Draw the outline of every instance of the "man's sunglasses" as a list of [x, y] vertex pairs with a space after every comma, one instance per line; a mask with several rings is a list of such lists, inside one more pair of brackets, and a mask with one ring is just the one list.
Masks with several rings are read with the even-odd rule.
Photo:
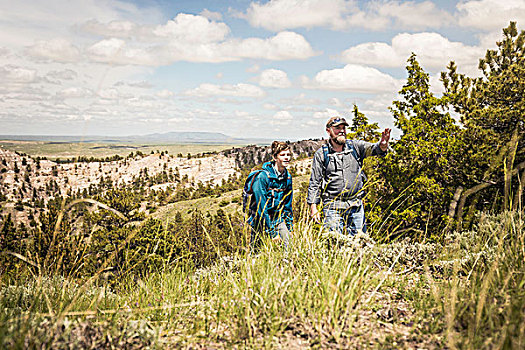
[[343, 118], [337, 118], [333, 120], [328, 124], [328, 127], [330, 127], [334, 125], [334, 124], [338, 124], [342, 122], [346, 124], [346, 120]]

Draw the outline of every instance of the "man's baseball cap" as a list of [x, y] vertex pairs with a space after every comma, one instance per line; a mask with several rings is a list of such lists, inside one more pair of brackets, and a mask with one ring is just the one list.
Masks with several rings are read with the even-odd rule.
[[326, 125], [326, 129], [327, 128], [334, 126], [337, 126], [343, 124], [346, 126], [350, 126], [349, 125], [344, 118], [340, 117], [331, 117], [328, 121]]

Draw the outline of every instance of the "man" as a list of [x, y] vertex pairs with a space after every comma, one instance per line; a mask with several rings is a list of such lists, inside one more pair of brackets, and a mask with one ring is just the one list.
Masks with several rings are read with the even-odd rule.
[[342, 233], [345, 227], [348, 235], [354, 235], [359, 231], [366, 232], [366, 226], [364, 210], [362, 199], [364, 195], [363, 187], [366, 180], [366, 177], [362, 170], [363, 159], [369, 156], [383, 156], [387, 153], [391, 129], [384, 129], [380, 142], [376, 143], [346, 139], [346, 128], [348, 124], [344, 118], [338, 117], [331, 117], [326, 124], [326, 130], [329, 136], [327, 144], [318, 149], [314, 155], [307, 198], [307, 202], [310, 207], [310, 215], [316, 223], [320, 223], [320, 215], [317, 206], [322, 200], [324, 217], [323, 226], [331, 231]]

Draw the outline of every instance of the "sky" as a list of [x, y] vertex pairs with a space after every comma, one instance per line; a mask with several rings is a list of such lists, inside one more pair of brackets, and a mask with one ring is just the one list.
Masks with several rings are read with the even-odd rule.
[[488, 49], [494, 49], [509, 21], [516, 21], [520, 31], [525, 29], [525, 0], [400, 1], [388, 0], [281, 0], [259, 1], [237, 0], [134, 0], [0, 0], [0, 134], [24, 135], [107, 135], [120, 136], [179, 131], [216, 132], [235, 137], [297, 140], [324, 137], [326, 120], [335, 114], [350, 119], [354, 103], [373, 122], [377, 122], [381, 128], [393, 127], [393, 117], [389, 109], [406, 79], [406, 61], [413, 51], [430, 78], [433, 93], [443, 93], [439, 76], [451, 60], [455, 61], [460, 72], [473, 76], [479, 76], [478, 62]]

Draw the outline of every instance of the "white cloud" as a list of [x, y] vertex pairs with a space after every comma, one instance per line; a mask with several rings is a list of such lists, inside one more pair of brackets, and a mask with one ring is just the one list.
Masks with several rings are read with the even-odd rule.
[[80, 60], [81, 56], [79, 48], [74, 45], [68, 41], [64, 39], [57, 38], [50, 40], [39, 40], [33, 45], [27, 48], [27, 53], [32, 56], [39, 59], [46, 59], [55, 61], [60, 62], [76, 62]]
[[78, 76], [78, 73], [75, 71], [70, 69], [66, 69], [64, 70], [56, 71], [52, 71], [47, 74], [47, 78], [48, 77], [52, 79], [67, 80], [72, 80]]
[[354, 46], [342, 52], [341, 57], [341, 61], [345, 63], [366, 64], [387, 67], [397, 67], [402, 66], [406, 59], [402, 55], [397, 53], [393, 47], [385, 43], [377, 42], [371, 42], [369, 43], [365, 43]]
[[82, 45], [73, 43], [70, 39], [56, 38], [37, 41], [27, 46], [27, 53], [36, 58], [61, 62], [77, 62], [88, 59], [97, 62], [119, 65], [133, 65], [156, 66], [168, 65], [178, 61], [203, 62], [226, 62], [247, 59], [285, 60], [294, 59], [306, 59], [317, 54], [302, 35], [291, 32], [281, 32], [267, 38], [248, 37], [243, 39], [231, 37], [231, 31], [227, 24], [213, 21], [201, 15], [179, 13], [171, 20], [156, 26], [139, 24], [126, 20], [114, 20], [104, 23], [97, 19], [92, 19], [74, 27], [78, 31], [103, 37], [100, 41], [88, 43], [84, 39]]
[[114, 88], [109, 88], [105, 89], [102, 89], [102, 90], [98, 92], [99, 97], [106, 100], [117, 100], [129, 99], [133, 97], [133, 95], [129, 93], [125, 93], [118, 89]]
[[443, 94], [444, 92], [444, 88], [443, 84], [441, 80], [440, 74], [436, 74], [434, 75], [430, 75], [429, 78], [430, 90], [433, 94], [438, 96]]
[[500, 30], [508, 26], [510, 21], [517, 21], [519, 25], [525, 26], [525, 2], [522, 0], [507, 0], [503, 1], [497, 0], [478, 0], [476, 1], [463, 1], [456, 5], [459, 13], [458, 18], [460, 26], [478, 29], [484, 31]]
[[263, 103], [263, 108], [267, 110], [276, 110], [278, 109], [277, 105], [270, 103], [265, 103], [264, 105]]
[[241, 15], [254, 27], [260, 27], [274, 31], [279, 31], [292, 28], [323, 26], [329, 26], [333, 23], [342, 21], [341, 15], [346, 13], [350, 10], [351, 6], [350, 2], [343, 0], [311, 0], [301, 1], [279, 0], [272, 0], [266, 3], [252, 2], [245, 15]]
[[241, 117], [245, 118], [245, 117], [249, 116], [249, 113], [245, 111], [241, 111], [237, 110], [236, 109], [235, 114], [237, 117]]
[[392, 93], [390, 94], [385, 94], [376, 96], [372, 99], [369, 99], [364, 102], [365, 105], [367, 110], [378, 111], [387, 111], [387, 107], [391, 105], [393, 100], [398, 99], [397, 93]]
[[290, 112], [286, 111], [277, 111], [273, 116], [271, 122], [270, 120], [270, 124], [275, 126], [275, 125], [279, 126], [280, 125], [288, 125], [292, 123], [293, 117]]
[[369, 6], [370, 12], [375, 14], [379, 18], [386, 18], [391, 20], [394, 27], [415, 29], [436, 28], [451, 24], [453, 20], [453, 16], [445, 11], [437, 8], [434, 2], [430, 1], [417, 2], [415, 1], [372, 1]]
[[221, 41], [230, 33], [230, 29], [226, 24], [213, 22], [202, 16], [179, 13], [174, 19], [169, 21], [164, 25], [159, 25], [152, 31], [157, 37], [167, 38], [172, 41], [203, 44]]
[[57, 96], [64, 99], [73, 98], [84, 98], [93, 96], [93, 92], [89, 89], [81, 87], [73, 87], [65, 89], [64, 89], [58, 92], [57, 91]]
[[318, 105], [320, 102], [320, 100], [316, 98], [312, 98], [308, 97], [305, 93], [301, 93], [297, 95], [289, 98], [285, 98], [279, 99], [279, 103], [291, 105], [289, 106], [311, 105]]
[[236, 110], [234, 113], [236, 117], [238, 117], [244, 120], [260, 120], [260, 117], [254, 114], [248, 113], [250, 112]]
[[275, 113], [272, 118], [278, 120], [292, 120], [293, 118], [293, 116], [287, 111], [279, 111]]
[[35, 81], [37, 76], [35, 70], [25, 68], [12, 65], [7, 65], [0, 68], [0, 79], [3, 83], [14, 84], [24, 84], [31, 83]]
[[335, 98], [331, 98], [329, 101], [330, 104], [337, 107], [342, 107], [344, 106], [342, 102], [339, 99], [334, 97]]
[[291, 83], [285, 71], [274, 69], [268, 69], [261, 72], [258, 81], [259, 85], [266, 87], [283, 88], [287, 88], [291, 86]]
[[86, 52], [92, 61], [117, 65], [123, 65], [130, 64], [137, 65], [154, 66], [161, 65], [166, 63], [156, 57], [154, 53], [142, 48], [129, 47], [123, 39], [112, 38], [100, 41], [87, 48]]
[[209, 19], [214, 20], [221, 20], [222, 18], [222, 14], [218, 12], [214, 12], [207, 9], [205, 9], [199, 14]]
[[327, 90], [335, 90], [356, 92], [365, 93], [373, 93], [391, 91], [398, 89], [400, 85], [398, 81], [389, 75], [381, 72], [374, 68], [351, 64], [349, 64], [340, 69], [324, 70], [320, 72], [311, 80], [307, 78], [302, 79], [304, 88]]
[[224, 105], [240, 105], [252, 103], [248, 99], [242, 98], [234, 98], [220, 97], [216, 97], [218, 98], [214, 99], [214, 102], [218, 102]]
[[311, 46], [302, 35], [292, 32], [280, 32], [274, 36], [266, 39], [254, 38], [245, 39], [241, 41], [235, 40], [224, 43], [221, 47], [230, 57], [275, 60], [307, 59], [318, 54], [313, 50]]
[[432, 68], [445, 69], [446, 65], [453, 59], [457, 64], [476, 65], [478, 60], [483, 54], [484, 50], [479, 47], [469, 46], [459, 42], [452, 42], [439, 34], [435, 33], [421, 33], [413, 34], [403, 33], [395, 36], [392, 40], [391, 45], [384, 43], [376, 42], [361, 44], [350, 48], [344, 51], [341, 55], [341, 60], [346, 63], [363, 64], [385, 67], [403, 67], [412, 52], [416, 53], [419, 62], [426, 68]]
[[119, 81], [114, 84], [114, 86], [125, 86], [133, 88], [148, 89], [153, 87], [151, 83], [148, 82], [143, 80], [144, 81], [133, 81], [129, 82], [123, 81]]
[[314, 126], [316, 127], [323, 124], [324, 123], [319, 120], [307, 120], [305, 124], [303, 125], [306, 126]]
[[[8, 132], [58, 132], [66, 134], [75, 130], [106, 134], [128, 134], [151, 131], [146, 122], [170, 121], [163, 128], [183, 127], [191, 118], [204, 117], [208, 128], [238, 136], [248, 132], [258, 135], [281, 137], [288, 133], [298, 137], [309, 137], [323, 131], [328, 114], [338, 111], [347, 115], [356, 99], [368, 117], [392, 120], [387, 108], [404, 82], [387, 75], [404, 76], [403, 70], [391, 69], [383, 72], [366, 66], [403, 67], [411, 52], [415, 50], [423, 67], [443, 69], [450, 58], [458, 62], [477, 62], [487, 47], [483, 43], [490, 37], [490, 45], [501, 38], [501, 28], [509, 22], [496, 26], [499, 34], [495, 37], [480, 25], [485, 20], [492, 29], [491, 18], [476, 21], [475, 6], [496, 2], [461, 0], [455, 20], [461, 19], [463, 27], [482, 29], [465, 31], [453, 37], [470, 41], [464, 45], [431, 33], [412, 34], [420, 28], [441, 27], [445, 23], [458, 24], [439, 8], [441, 3], [422, 0], [406, 1], [376, 0], [268, 0], [254, 2], [244, 17], [276, 33], [247, 29], [245, 24], [209, 10], [192, 6], [190, 11], [201, 14], [171, 13], [148, 9], [153, 2], [136, 6], [123, 0], [87, 0], [80, 2], [62, 0], [3, 1], [0, 5], [0, 99], [2, 126]], [[342, 51], [367, 29], [383, 29], [378, 37], [368, 30], [367, 40], [380, 41], [395, 35], [398, 28], [405, 28], [408, 34], [400, 35], [390, 42], [357, 45], [349, 49], [340, 68], [336, 70], [326, 55], [310, 61], [273, 64], [268, 60], [291, 60], [308, 59], [319, 53], [313, 49], [328, 47]], [[490, 11], [505, 18], [508, 4], [520, 4], [512, 0]], [[245, 60], [240, 64], [177, 64], [177, 62], [233, 62]], [[266, 96], [267, 87], [291, 87], [295, 90], [275, 91]], [[484, 48], [478, 55], [471, 43], [477, 38], [483, 40], [479, 46]], [[271, 126], [285, 125], [297, 122], [293, 128], [285, 127], [278, 134]], [[431, 73], [432, 91], [438, 92], [437, 75]], [[295, 76], [299, 70], [309, 77], [296, 83]], [[315, 31], [317, 26], [346, 32]], [[307, 28], [311, 30], [294, 33], [288, 28]], [[377, 91], [390, 93], [379, 102]], [[331, 90], [322, 93], [303, 88]], [[154, 131], [165, 131], [161, 126], [155, 126]], [[300, 125], [317, 125], [316, 129]], [[312, 65], [320, 68], [310, 72]], [[460, 65], [461, 71], [471, 75]]]
[[241, 83], [234, 85], [217, 85], [205, 83], [196, 88], [185, 91], [184, 94], [190, 96], [204, 97], [211, 96], [224, 96], [247, 97], [252, 97], [257, 98], [265, 96], [265, 92], [260, 88], [254, 85], [247, 84]]
[[107, 23], [102, 23], [95, 19], [91, 19], [78, 26], [78, 29], [88, 33], [94, 34], [106, 37], [128, 38], [138, 34], [139, 26], [136, 24], [130, 21], [115, 20]]
[[90, 54], [94, 60], [102, 60], [107, 61], [107, 59], [113, 57], [117, 57], [118, 54], [124, 50], [125, 44], [126, 44], [124, 40], [115, 38], [107, 39], [98, 42], [90, 46], [87, 50], [88, 54]]
[[169, 98], [175, 95], [174, 94], [172, 91], [165, 89], [162, 90], [157, 92], [156, 95], [157, 96], [161, 98]]
[[339, 116], [340, 114], [339, 112], [333, 109], [327, 108], [323, 111], [318, 111], [313, 113], [313, 118], [318, 119], [328, 120], [330, 118], [334, 116]]
[[148, 110], [150, 110], [161, 107], [161, 104], [157, 103], [157, 102], [152, 100], [148, 97], [140, 96], [142, 97], [133, 97], [129, 99], [123, 101], [125, 105], [132, 107], [133, 112], [136, 108]]
[[168, 122], [172, 123], [179, 124], [182, 126], [186, 126], [194, 120], [191, 118], [185, 118], [179, 117], [177, 118], [171, 118], [167, 120]]
[[202, 62], [220, 62], [237, 61], [243, 59], [260, 59], [275, 60], [306, 59], [317, 54], [303, 36], [292, 32], [281, 32], [269, 38], [253, 38], [240, 39], [228, 37], [230, 30], [226, 24], [213, 22], [202, 16], [179, 14], [175, 19], [149, 30], [149, 34], [145, 34], [149, 29], [142, 28], [143, 35], [129, 40], [115, 37], [104, 39], [92, 45], [86, 49], [88, 55], [93, 61], [115, 64], [128, 64], [154, 66], [166, 65], [179, 61]]
[[[5, 102], [2, 100], [10, 100], [10, 102], [21, 105], [25, 103], [25, 101], [44, 101], [49, 97], [49, 93], [41, 90], [28, 88], [15, 87], [11, 86], [11, 87], [5, 85], [0, 88], [0, 93], [8, 92], [8, 95], [4, 95], [0, 100], [0, 102]], [[4, 112], [7, 110], [4, 108]]]
[[[24, 68], [19, 66], [13, 65], [6, 65], [4, 66], [0, 66], [0, 81], [2, 81], [2, 85], [0, 85], [0, 93], [22, 92], [32, 96], [35, 95], [35, 92], [29, 90], [33, 83], [38, 82], [38, 78], [36, 70]], [[16, 97], [21, 95], [11, 96]], [[36, 93], [38, 95], [40, 93]]]
[[140, 121], [146, 123], [160, 123], [165, 121], [164, 119], [158, 118], [141, 118]]
[[59, 0], [52, 0], [40, 1], [31, 0], [27, 1], [0, 1], [0, 20], [2, 27], [0, 34], [0, 42], [12, 47], [28, 46], [34, 44], [34, 39], [49, 40], [58, 37], [68, 40], [74, 35], [78, 33], [78, 25], [94, 18], [101, 22], [123, 21], [130, 20], [145, 23], [158, 21], [165, 16], [157, 8], [142, 6], [138, 7], [133, 4], [119, 0], [110, 1], [88, 0], [81, 1]]
[[417, 29], [439, 27], [450, 23], [453, 17], [445, 11], [437, 8], [433, 2], [429, 1], [418, 2], [414, 1], [386, 1], [382, 0], [365, 2], [360, 9], [358, 1], [352, 0], [271, 0], [265, 3], [252, 2], [246, 13], [238, 14], [239, 17], [244, 18], [253, 26], [275, 31], [297, 28], [327, 27], [337, 30], [358, 27], [375, 30], [380, 30], [395, 27]]

